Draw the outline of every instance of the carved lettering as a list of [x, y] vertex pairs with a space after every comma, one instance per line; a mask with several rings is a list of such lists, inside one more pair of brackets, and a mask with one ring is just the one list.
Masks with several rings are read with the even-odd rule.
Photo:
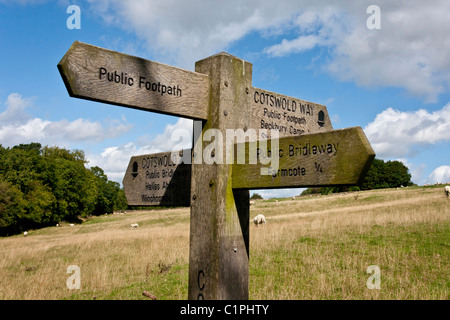
[[[138, 88], [159, 93], [161, 96], [166, 95], [170, 95], [180, 97], [182, 96], [182, 90], [179, 84], [170, 85], [164, 84], [159, 81], [149, 81], [146, 77], [139, 75], [136, 79], [140, 79], [137, 84]], [[120, 84], [129, 86], [130, 87], [135, 85], [135, 78], [134, 78], [126, 72], [114, 70], [110, 71], [103, 67], [99, 67], [99, 80], [104, 80], [108, 81], [112, 83]]]
[[[314, 105], [307, 103], [302, 103], [301, 101], [297, 101], [292, 98], [288, 98], [283, 96], [279, 96], [261, 91], [255, 90], [253, 99], [255, 104], [263, 105], [274, 108], [276, 110], [269, 110], [266, 108], [264, 108], [264, 116], [280, 119], [281, 117], [277, 111], [281, 110], [310, 116], [314, 116]], [[285, 113], [284, 118], [288, 117]]]
[[[268, 92], [261, 89], [253, 88], [251, 96], [252, 104], [252, 110], [251, 125], [253, 128], [277, 130], [280, 137], [287, 136], [296, 136], [323, 131], [331, 130], [332, 128], [325, 106], [271, 92]], [[263, 138], [270, 138], [272, 134], [269, 134]]]

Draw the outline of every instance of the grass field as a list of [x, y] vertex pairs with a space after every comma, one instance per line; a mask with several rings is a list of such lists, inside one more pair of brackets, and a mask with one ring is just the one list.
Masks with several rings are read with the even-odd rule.
[[[266, 216], [267, 224], [260, 228], [250, 225], [250, 263], [249, 294], [251, 299], [448, 299], [450, 286], [450, 199], [446, 199], [442, 188], [416, 187], [297, 198], [274, 201], [257, 201], [251, 208], [251, 218], [260, 212]], [[0, 299], [148, 299], [141, 294], [144, 290], [152, 293], [159, 299], [187, 299], [189, 246], [189, 207], [167, 210], [142, 211], [96, 217], [71, 228], [67, 223], [61, 226], [29, 231], [27, 238], [22, 235], [0, 239]], [[79, 265], [81, 289], [67, 289], [66, 281], [72, 275], [66, 272], [69, 265]], [[373, 275], [366, 270], [371, 265], [378, 265], [380, 289], [368, 289], [367, 282], [373, 283]], [[139, 223], [139, 228], [130, 230], [130, 223]]]

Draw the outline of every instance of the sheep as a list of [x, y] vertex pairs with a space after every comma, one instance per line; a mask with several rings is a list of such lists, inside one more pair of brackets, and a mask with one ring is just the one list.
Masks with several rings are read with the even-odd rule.
[[258, 215], [254, 217], [253, 222], [255, 223], [256, 227], [258, 227], [260, 223], [261, 224], [266, 223], [266, 220], [264, 215], [260, 214], [258, 214]]
[[69, 224], [70, 227], [74, 227], [74, 224]]
[[444, 191], [448, 199], [450, 196], [450, 186], [445, 186]]
[[26, 231], [23, 233], [25, 237], [27, 236], [28, 232]]
[[136, 228], [139, 227], [138, 223], [134, 223], [129, 225], [131, 229], [132, 228]]

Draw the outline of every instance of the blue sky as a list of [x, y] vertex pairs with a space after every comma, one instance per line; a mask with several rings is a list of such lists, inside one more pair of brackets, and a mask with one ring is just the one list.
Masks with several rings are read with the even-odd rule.
[[[121, 182], [130, 156], [171, 150], [170, 135], [175, 128], [192, 129], [190, 120], [70, 98], [57, 69], [57, 64], [75, 40], [191, 70], [196, 61], [224, 50], [253, 64], [253, 86], [302, 99], [326, 105], [334, 128], [362, 126], [379, 159], [400, 160], [408, 166], [414, 183], [420, 184], [450, 181], [450, 43], [448, 35], [450, 28], [450, 5], [448, 1], [435, 1], [432, 6], [423, 1], [340, 1], [336, 3], [325, 1], [282, 0], [276, 1], [206, 1], [124, 1], [110, 0], [92, 1], [0, 0], [0, 144], [6, 147], [31, 142], [84, 150], [90, 165], [97, 165], [103, 168], [110, 179]], [[65, 12], [72, 3], [80, 7], [81, 29], [68, 29], [66, 23], [71, 14]], [[373, 3], [380, 8], [380, 29], [369, 29], [366, 22], [373, 15], [365, 11]], [[266, 197], [298, 195], [301, 190], [296, 189], [256, 191]]]

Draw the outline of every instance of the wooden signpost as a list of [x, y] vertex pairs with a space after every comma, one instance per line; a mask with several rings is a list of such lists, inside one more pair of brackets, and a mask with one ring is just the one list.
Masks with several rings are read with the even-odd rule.
[[[75, 97], [199, 120], [203, 120], [197, 131], [194, 124], [193, 150], [183, 150], [191, 155], [191, 163], [178, 164], [172, 161], [170, 152], [131, 157], [123, 182], [129, 205], [191, 205], [188, 299], [248, 299], [249, 225], [249, 189], [343, 185], [357, 184], [364, 177], [375, 155], [361, 128], [333, 129], [325, 106], [252, 87], [252, 64], [226, 53], [221, 53], [197, 62], [194, 72], [184, 70], [77, 42], [75, 42], [57, 66], [70, 95]], [[219, 154], [229, 149], [217, 147], [218, 140], [207, 144], [203, 138], [211, 129], [224, 133], [229, 129], [245, 134], [252, 130], [263, 130], [262, 138], [271, 138], [271, 130], [278, 130], [280, 138], [268, 148], [258, 148], [262, 140], [256, 142], [256, 163], [240, 163], [234, 154]], [[233, 137], [233, 153], [244, 145], [245, 159], [250, 159], [250, 145], [256, 141], [243, 142]], [[272, 162], [263, 162], [263, 158], [271, 158]], [[268, 174], [261, 174], [264, 167]]]

